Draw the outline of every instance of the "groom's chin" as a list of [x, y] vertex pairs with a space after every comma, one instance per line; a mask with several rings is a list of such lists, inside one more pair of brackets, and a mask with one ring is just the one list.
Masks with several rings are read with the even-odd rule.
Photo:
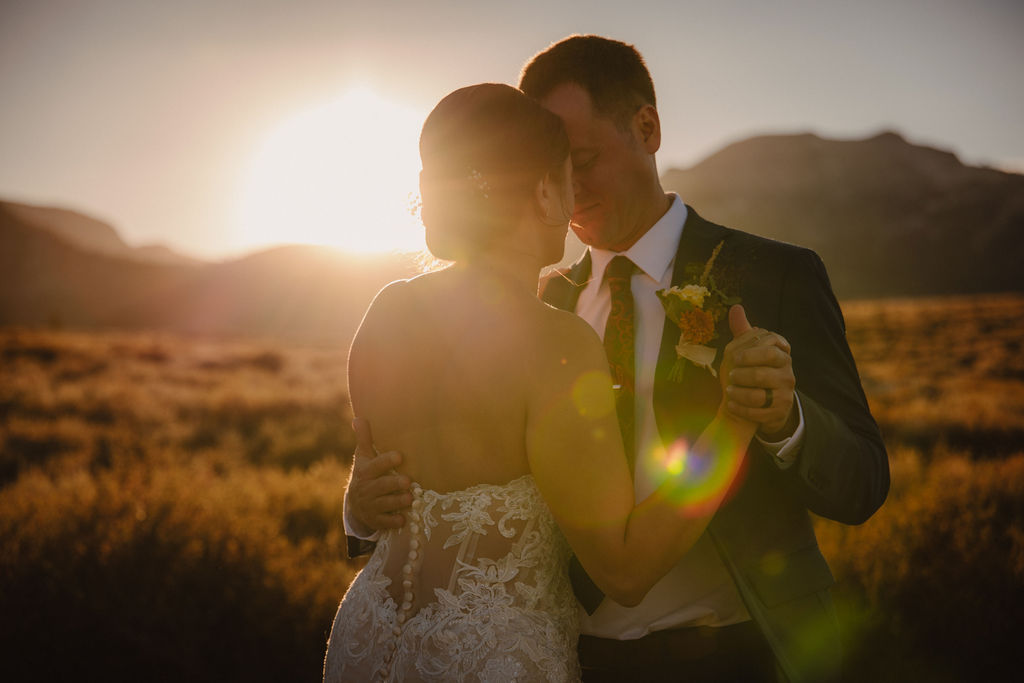
[[570, 224], [571, 229], [578, 239], [586, 245], [593, 245], [594, 233], [593, 230], [574, 221], [573, 220]]

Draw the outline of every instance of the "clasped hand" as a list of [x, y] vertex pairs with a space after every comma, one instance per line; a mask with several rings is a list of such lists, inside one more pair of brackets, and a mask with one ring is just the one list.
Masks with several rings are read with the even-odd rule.
[[726, 346], [719, 375], [727, 410], [733, 415], [758, 424], [758, 435], [766, 441], [779, 441], [792, 435], [798, 421], [797, 413], [794, 409], [795, 397], [795, 377], [792, 366], [791, 348], [789, 342], [779, 334], [764, 329], [751, 326], [741, 305], [734, 305], [729, 312], [729, 325], [734, 339]]

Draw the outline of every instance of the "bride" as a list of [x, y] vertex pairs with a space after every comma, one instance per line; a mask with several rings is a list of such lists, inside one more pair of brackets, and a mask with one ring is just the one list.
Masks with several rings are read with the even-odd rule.
[[[694, 512], [679, 502], [694, 483], [684, 474], [669, 478], [655, 493], [637, 505], [620, 438], [607, 359], [598, 336], [580, 317], [544, 305], [537, 297], [539, 269], [560, 259], [574, 202], [568, 141], [560, 119], [511, 86], [484, 84], [459, 89], [443, 99], [426, 119], [420, 140], [422, 216], [430, 252], [454, 265], [383, 288], [369, 308], [353, 342], [349, 359], [349, 386], [354, 414], [372, 422], [379, 446], [407, 453], [401, 470], [413, 480], [413, 502], [405, 528], [384, 531], [369, 562], [347, 591], [335, 618], [325, 660], [324, 681], [495, 680], [578, 681], [576, 604], [567, 572], [571, 553], [610, 599], [633, 606], [702, 534], [715, 506]], [[756, 426], [728, 415], [723, 408], [689, 453], [697, 467], [725, 448], [744, 450]], [[727, 346], [724, 364], [728, 365], [741, 339]]]

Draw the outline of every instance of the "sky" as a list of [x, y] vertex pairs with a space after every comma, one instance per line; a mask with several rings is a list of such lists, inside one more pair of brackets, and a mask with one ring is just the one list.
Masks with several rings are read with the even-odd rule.
[[553, 42], [573, 33], [596, 33], [633, 43], [644, 55], [655, 82], [663, 130], [659, 169], [690, 166], [728, 143], [758, 134], [810, 132], [852, 140], [895, 129], [910, 141], [956, 152], [964, 162], [1024, 172], [1024, 3], [1019, 0], [774, 0], [636, 0], [626, 3], [446, 0], [436, 2], [311, 0], [0, 0], [0, 199], [76, 209], [112, 224], [131, 245], [162, 243], [187, 254], [216, 260], [287, 242], [327, 243], [353, 250], [415, 248], [423, 242], [408, 206], [416, 189], [418, 127], [437, 100], [455, 88], [482, 81], [515, 83], [524, 61]]

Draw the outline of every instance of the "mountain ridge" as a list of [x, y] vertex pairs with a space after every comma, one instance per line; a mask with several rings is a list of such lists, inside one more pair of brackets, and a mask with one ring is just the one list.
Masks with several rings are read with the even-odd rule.
[[[1024, 176], [965, 165], [951, 152], [909, 143], [897, 133], [885, 132], [862, 140], [832, 140], [812, 134], [758, 136], [732, 143], [687, 169], [670, 169], [663, 174], [663, 184], [707, 219], [756, 234], [812, 248], [822, 256], [839, 299], [941, 295], [1024, 290]], [[288, 244], [220, 262], [138, 258], [141, 248], [126, 245], [112, 226], [74, 211], [0, 202], [0, 325], [63, 325], [86, 328], [151, 328], [198, 335], [275, 337], [319, 343], [347, 344], [373, 294], [390, 281], [415, 275], [422, 270], [416, 255], [355, 256], [327, 248]], [[583, 247], [570, 234], [569, 251], [578, 253]]]
[[0, 201], [0, 207], [12, 215], [21, 222], [47, 231], [68, 242], [89, 251], [145, 262], [190, 265], [200, 264], [201, 260], [180, 253], [163, 244], [150, 244], [134, 247], [126, 243], [114, 227], [108, 223], [75, 210], [61, 207]]
[[953, 153], [910, 143], [890, 130], [862, 140], [832, 140], [809, 134], [759, 136], [732, 143], [688, 169], [670, 169], [662, 176], [663, 186], [679, 195], [707, 219], [767, 237], [812, 248], [824, 259], [839, 298], [934, 295], [1024, 290], [1024, 277], [1014, 265], [1024, 259], [1024, 176], [988, 168], [963, 165]]
[[47, 230], [20, 222], [5, 206], [0, 206], [0, 324], [98, 329], [157, 329], [189, 335], [221, 337], [268, 337], [319, 344], [347, 344], [372, 296], [387, 282], [416, 274], [418, 268], [412, 258], [373, 257], [364, 259], [326, 248], [295, 245], [258, 252], [225, 262], [201, 264], [151, 263], [88, 250]]

